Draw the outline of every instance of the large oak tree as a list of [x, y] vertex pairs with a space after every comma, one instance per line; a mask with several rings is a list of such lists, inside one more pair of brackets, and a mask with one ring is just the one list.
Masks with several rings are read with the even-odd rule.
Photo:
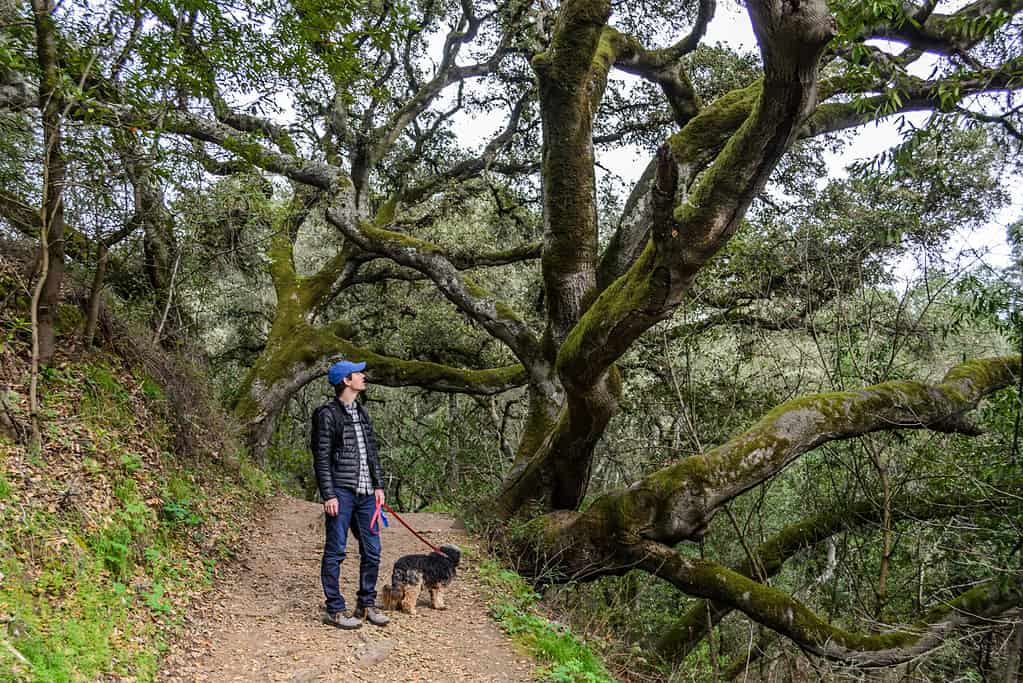
[[[195, 161], [214, 174], [257, 169], [285, 180], [289, 205], [276, 226], [267, 253], [277, 304], [265, 345], [247, 375], [235, 411], [247, 428], [257, 457], [266, 449], [284, 404], [340, 356], [369, 361], [375, 382], [484, 396], [523, 386], [529, 403], [524, 429], [493, 510], [497, 516], [530, 518], [523, 553], [557, 577], [588, 580], [638, 567], [706, 601], [715, 618], [736, 609], [818, 655], [859, 665], [888, 665], [909, 660], [941, 643], [952, 631], [1023, 607], [1023, 582], [983, 582], [910, 629], [866, 634], [846, 632], [763, 580], [797, 549], [819, 542], [850, 522], [826, 516], [806, 520], [757, 550], [750, 567], [728, 568], [678, 552], [677, 544], [702, 538], [717, 511], [821, 444], [886, 430], [921, 429], [973, 434], [978, 430], [965, 416], [986, 396], [1017, 382], [1019, 357], [976, 360], [954, 367], [940, 383], [888, 382], [853, 391], [806, 396], [777, 406], [743, 434], [585, 504], [596, 446], [619, 409], [623, 383], [617, 363], [639, 339], [682, 306], [696, 279], [743, 226], [747, 211], [800, 142], [910, 111], [954, 112], [1017, 135], [1019, 112], [1005, 103], [1023, 84], [1019, 0], [977, 0], [944, 12], [940, 3], [749, 0], [747, 8], [761, 63], [724, 89], [697, 83], [693, 73], [716, 2], [656, 2], [614, 7], [609, 0], [566, 0], [554, 8], [544, 2], [266, 2], [242, 10], [204, 1], [119, 3], [63, 8], [58, 23], [65, 83], [80, 83], [63, 94], [67, 116], [84, 125], [157, 134], [188, 145]], [[503, 345], [509, 362], [494, 368], [396, 357], [353, 342], [360, 321], [346, 318], [335, 303], [346, 290], [390, 278], [429, 281], [456, 311]], [[459, 215], [494, 216], [532, 205], [542, 216], [542, 240], [484, 253], [448, 249], [423, 237], [423, 227]], [[612, 221], [598, 199], [598, 150], [628, 140], [653, 141], [656, 152]], [[543, 282], [540, 316], [483, 287], [474, 270], [538, 258]], [[321, 215], [343, 238], [343, 247], [312, 274], [296, 268], [295, 245], [304, 223]], [[0, 108], [25, 112], [38, 104], [23, 72], [3, 66]], [[452, 122], [467, 113], [504, 118], [483, 146], [460, 145]], [[939, 513], [924, 491], [900, 508], [922, 516]], [[670, 643], [685, 653], [706, 630], [698, 623]], [[36, 91], [49, 93], [54, 79], [46, 75]], [[152, 187], [140, 170], [139, 187]]]

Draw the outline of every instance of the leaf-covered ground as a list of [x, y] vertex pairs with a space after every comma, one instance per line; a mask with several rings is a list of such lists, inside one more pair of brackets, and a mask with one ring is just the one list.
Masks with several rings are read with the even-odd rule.
[[[42, 448], [32, 447], [29, 403], [31, 328], [27, 318], [27, 284], [19, 267], [0, 256], [0, 682], [143, 681], [154, 679], [164, 644], [231, 556], [244, 526], [252, 522], [246, 512], [272, 489], [267, 476], [240, 456], [228, 434], [211, 434], [207, 424], [195, 423], [204, 447], [183, 453], [175, 449], [174, 417], [179, 414], [167, 392], [139, 362], [132, 363], [108, 349], [83, 349], [75, 334], [62, 335], [55, 361], [42, 369], [39, 381]], [[77, 320], [78, 309], [68, 303], [61, 307], [62, 319]], [[177, 361], [168, 355], [157, 358], [175, 369]], [[216, 409], [200, 403], [194, 410], [208, 412]], [[193, 381], [180, 372], [178, 382]]]

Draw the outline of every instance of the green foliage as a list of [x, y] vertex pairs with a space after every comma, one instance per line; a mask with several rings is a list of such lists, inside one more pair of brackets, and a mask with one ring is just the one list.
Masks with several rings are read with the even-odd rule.
[[[238, 523], [223, 507], [211, 510], [207, 500], [211, 491], [232, 510], [244, 511], [257, 496], [246, 487], [251, 484], [265, 488], [265, 480], [252, 465], [229, 477], [211, 468], [198, 473], [196, 463], [172, 456], [167, 431], [152, 403], [164, 400], [158, 392], [145, 390], [145, 379], [133, 386], [130, 376], [96, 355], [85, 362], [50, 365], [45, 378], [46, 396], [60, 423], [42, 456], [31, 457], [16, 446], [0, 445], [0, 614], [5, 622], [4, 647], [0, 649], [0, 679], [43, 683], [116, 679], [153, 680], [156, 676], [158, 655], [186, 600], [209, 583], [216, 568], [232, 546]], [[54, 492], [68, 490], [67, 468], [78, 466], [71, 505], [48, 506]], [[80, 395], [85, 409], [68, 414], [59, 401]], [[8, 463], [17, 463], [19, 476], [12, 476]], [[13, 651], [29, 661], [26, 666]]]
[[243, 458], [239, 463], [238, 473], [241, 481], [245, 489], [252, 495], [259, 497], [268, 495], [273, 492], [274, 485], [269, 475], [262, 469], [253, 464], [249, 459]]
[[278, 438], [268, 451], [266, 458], [268, 470], [283, 489], [297, 496], [311, 499], [315, 497], [317, 491], [315, 479], [313, 475], [312, 455], [307, 446], [288, 443], [285, 438]]
[[142, 459], [140, 455], [136, 453], [126, 453], [121, 456], [120, 463], [126, 472], [130, 474], [138, 470], [142, 467]]
[[165, 589], [163, 585], [159, 582], [154, 582], [152, 589], [145, 594], [145, 604], [155, 612], [166, 614], [171, 612], [172, 608], [170, 604], [162, 599], [164, 597]]
[[31, 339], [31, 320], [26, 318], [19, 317], [7, 318], [7, 328], [0, 339], [0, 350], [4, 350], [14, 341], [19, 338], [23, 340], [26, 338]]
[[179, 473], [173, 473], [167, 480], [161, 494], [163, 502], [161, 512], [163, 517], [172, 525], [198, 526], [202, 524], [203, 519], [194, 509], [196, 504], [197, 492], [192, 482]]
[[162, 509], [163, 517], [173, 524], [183, 524], [193, 526], [201, 525], [203, 520], [199, 515], [192, 511], [191, 506], [191, 502], [187, 500], [171, 500], [164, 502]]
[[[311, 360], [302, 339], [269, 336], [275, 310], [307, 322], [359, 322], [350, 340], [402, 356], [461, 366], [506, 363], [512, 356], [420, 281], [398, 281], [355, 286], [305, 312], [287, 286], [272, 289], [267, 271], [293, 269], [305, 279], [347, 245], [316, 211], [301, 227], [287, 222], [291, 188], [257, 144], [354, 171], [401, 114], [416, 115], [360, 189], [367, 210], [472, 156], [451, 121], [504, 109], [536, 83], [524, 56], [544, 48], [548, 3], [531, 3], [520, 26], [506, 24], [518, 3], [472, 3], [484, 25], [453, 63], [483, 65], [499, 44], [510, 53], [481, 87], [450, 88], [433, 104], [407, 98], [434, 77], [439, 35], [468, 26], [451, 14], [460, 3], [296, 0], [225, 4], [214, 0], [156, 0], [146, 3], [69, 1], [58, 12], [63, 96], [103, 99], [113, 90], [122, 109], [108, 131], [87, 120], [65, 128], [71, 178], [94, 180], [67, 186], [69, 223], [98, 238], [101, 225], [121, 223], [140, 193], [127, 180], [116, 138], [125, 135], [153, 154], [154, 177], [175, 199], [172, 234], [184, 243], [177, 292], [184, 307], [195, 308], [204, 343], [216, 356], [225, 399], [251, 401], [252, 375], [268, 339], [296, 346], [288, 364]], [[952, 116], [937, 115], [920, 130], [903, 122], [904, 143], [839, 180], [822, 183], [824, 145], [808, 141], [790, 151], [728, 248], [701, 276], [680, 313], [637, 344], [621, 362], [627, 384], [622, 409], [599, 444], [589, 491], [592, 497], [728, 439], [778, 402], [809, 391], [850, 388], [891, 378], [922, 378], [977, 347], [1004, 350], [1006, 337], [1023, 336], [1011, 277], [1003, 290], [980, 275], [950, 299], [944, 273], [904, 295], [891, 288], [892, 263], [913, 254], [939, 255], [953, 231], [980, 225], [1006, 200], [997, 177], [1012, 157]], [[46, 436], [78, 445], [57, 427], [57, 407], [81, 397], [81, 413], [92, 420], [82, 466], [89, 479], [110, 475], [117, 508], [81, 537], [97, 569], [122, 588], [138, 571], [161, 575], [127, 592], [158, 618], [172, 609], [170, 545], [208, 522], [211, 502], [191, 471], [173, 471], [162, 485], [142, 484], [153, 459], [174, 451], [159, 420], [146, 447], [119, 447], [119, 433], [133, 427], [133, 402], [164, 403], [173, 392], [166, 376], [125, 385], [114, 371], [89, 360], [81, 387], [74, 373], [58, 365], [44, 368]], [[955, 437], [898, 436], [821, 448], [718, 516], [700, 552], [734, 566], [753, 545], [806, 513], [856, 498], [886, 501], [881, 490], [911, 491], [922, 481], [969, 488], [1013, 472], [1008, 435], [1018, 431], [1019, 401], [997, 396], [981, 412], [994, 432], [971, 445]], [[931, 14], [924, 40], [949, 44], [934, 51], [933, 92], [895, 56], [863, 36], [921, 27], [917, 7], [894, 0], [831, 1], [839, 32], [822, 67], [821, 98], [842, 111], [850, 101], [865, 121], [937, 100], [939, 112], [952, 113], [979, 81], [1005, 87], [995, 64], [1018, 54], [1018, 18], [976, 3], [949, 20], [945, 7]], [[524, 423], [521, 395], [453, 400], [408, 390], [372, 392], [391, 499], [411, 508], [476, 510], [497, 491]], [[815, 583], [827, 568], [814, 548], [792, 562], [774, 581], [840, 621], [858, 624], [910, 618], [924, 606], [912, 604], [971, 579], [956, 557], [987, 577], [982, 552], [1003, 568], [1011, 554], [1009, 520], [976, 515], [957, 541], [916, 525], [863, 529], [841, 538], [842, 566], [823, 586]], [[423, 204], [379, 212], [409, 240], [428, 240], [461, 257], [541, 236], [543, 200], [535, 177], [505, 180], [504, 166], [529, 165], [542, 154], [535, 99], [523, 99], [521, 127], [468, 183], [447, 185]], [[680, 123], [658, 85], [641, 78], [609, 83], [591, 140], [625, 141], [653, 149]], [[684, 78], [704, 102], [718, 100], [738, 127], [757, 94], [760, 58], [719, 45], [686, 54]], [[581, 605], [612, 612], [615, 629], [645, 639], [669, 622], [682, 598], [660, 585], [641, 591], [632, 575], [572, 592]], [[281, 421], [268, 459], [276, 479], [305, 496], [314, 492], [305, 430], [319, 391], [300, 392]], [[548, 630], [531, 611], [536, 597], [513, 592], [502, 618], [553, 660], [550, 680], [596, 680], [565, 629]], [[39, 134], [32, 116], [0, 111], [0, 187], [37, 198]], [[701, 2], [613, 3], [615, 27], [650, 47], [690, 32]], [[261, 162], [269, 172], [237, 173], [212, 183], [200, 163], [225, 160], [204, 131], [194, 147], [166, 143], [161, 126], [184, 127], [171, 104], [185, 102], [197, 117], [213, 109], [218, 129], [245, 128], [222, 144], [233, 161]], [[482, 289], [496, 292], [542, 335], [546, 300], [536, 263], [474, 272]], [[0, 10], [19, 19], [0, 22], [0, 73], [5, 87], [36, 76], [32, 24], [24, 2]], [[629, 187], [601, 178], [601, 242], [618, 226]], [[690, 148], [711, 156], [731, 131], [708, 119], [688, 127]], [[242, 462], [235, 479], [247, 492], [266, 493], [272, 484], [257, 468]], [[882, 565], [890, 560], [893, 585], [921, 588], [887, 596], [873, 594]], [[25, 316], [4, 327], [0, 353], [29, 338]], [[745, 641], [733, 623], [715, 633], [725, 652]], [[42, 573], [42, 590], [53, 592], [66, 576], [56, 566]], [[137, 249], [119, 248], [130, 276], [139, 274]], [[81, 323], [76, 307], [58, 310], [64, 331]], [[42, 515], [33, 531], [56, 532], [59, 522]], [[162, 113], [129, 121], [133, 103]], [[13, 479], [0, 479], [0, 499], [17, 495]], [[877, 539], [882, 531], [900, 538], [889, 554]], [[156, 303], [140, 295], [137, 316], [149, 317]], [[24, 462], [41, 468], [50, 454], [36, 451]], [[377, 260], [360, 264], [366, 277], [382, 272]], [[718, 664], [708, 647], [693, 657]], [[249, 115], [283, 124], [263, 127]], [[1002, 122], [1012, 131], [1018, 110]], [[917, 565], [929, 572], [913, 584]]]
[[141, 387], [144, 394], [150, 401], [160, 401], [165, 399], [165, 394], [159, 385], [150, 377], [147, 376], [142, 379]]
[[614, 678], [609, 674], [598, 656], [567, 626], [550, 622], [536, 611], [540, 597], [522, 577], [499, 566], [495, 561], [487, 559], [480, 563], [479, 571], [482, 581], [495, 590], [497, 597], [491, 604], [491, 613], [504, 631], [533, 655], [547, 665], [540, 674], [540, 680], [552, 683], [614, 683]]
[[91, 363], [85, 363], [82, 368], [84, 375], [84, 393], [82, 397], [81, 408], [83, 414], [120, 426], [131, 420], [130, 394], [117, 378], [103, 365]]
[[115, 580], [124, 582], [129, 578], [136, 563], [141, 556], [143, 536], [152, 522], [152, 514], [149, 508], [136, 499], [126, 501], [124, 507], [116, 511], [113, 519], [87, 541]]

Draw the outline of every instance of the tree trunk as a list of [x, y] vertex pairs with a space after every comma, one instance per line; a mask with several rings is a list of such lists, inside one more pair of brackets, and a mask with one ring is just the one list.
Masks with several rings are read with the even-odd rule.
[[86, 348], [91, 347], [93, 343], [99, 315], [102, 304], [102, 292], [109, 252], [101, 242], [99, 255], [87, 306], [87, 315], [83, 337], [83, 343]]
[[1021, 664], [1023, 664], [1023, 659], [1021, 659], [1021, 653], [1023, 653], [1023, 623], [1016, 623], [1013, 626], [1007, 645], [1007, 652], [1000, 674], [997, 679], [1002, 683], [1017, 683], [1021, 680], [1020, 673]]
[[234, 412], [246, 427], [251, 455], [256, 461], [263, 463], [273, 435], [277, 417], [293, 395], [312, 380], [325, 374], [331, 358], [338, 354], [337, 345], [309, 326], [302, 324], [289, 325], [278, 319], [272, 329], [265, 349], [244, 380]]
[[56, 319], [60, 302], [60, 291], [65, 268], [64, 257], [64, 210], [62, 195], [65, 183], [66, 166], [61, 143], [61, 99], [58, 91], [59, 79], [55, 27], [51, 14], [54, 8], [51, 0], [33, 0], [32, 5], [36, 30], [38, 59], [41, 71], [39, 95], [42, 112], [44, 153], [43, 160], [43, 200], [40, 217], [40, 228], [45, 234], [41, 260], [44, 264], [40, 275], [43, 279], [37, 305], [38, 359], [40, 364], [49, 364], [55, 352]]
[[175, 235], [173, 218], [167, 208], [163, 188], [153, 173], [152, 162], [147, 156], [140, 143], [133, 138], [135, 134], [129, 132], [121, 143], [121, 151], [133, 187], [135, 211], [132, 221], [143, 229], [144, 272], [155, 296], [151, 327], [159, 332], [158, 342], [165, 346], [171, 347], [182, 341], [182, 336], [188, 325], [188, 317], [174, 298], [172, 290], [180, 254]]

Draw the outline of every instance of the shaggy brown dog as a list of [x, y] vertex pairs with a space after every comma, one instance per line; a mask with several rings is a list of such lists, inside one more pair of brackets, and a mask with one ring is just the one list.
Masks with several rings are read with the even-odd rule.
[[453, 545], [442, 545], [441, 549], [442, 553], [434, 552], [427, 555], [419, 554], [403, 556], [395, 562], [392, 572], [391, 584], [383, 587], [379, 595], [382, 609], [389, 610], [398, 609], [415, 616], [417, 600], [423, 587], [429, 590], [431, 606], [436, 609], [445, 609], [443, 593], [456, 576], [456, 569], [460, 561], [460, 549]]

